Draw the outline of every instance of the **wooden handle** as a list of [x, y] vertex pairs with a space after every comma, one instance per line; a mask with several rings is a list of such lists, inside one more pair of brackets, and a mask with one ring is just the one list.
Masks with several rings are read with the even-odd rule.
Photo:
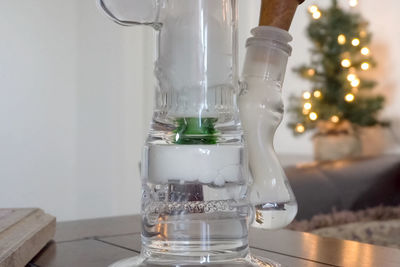
[[262, 0], [261, 7], [260, 15], [259, 26], [272, 26], [280, 28], [288, 31], [290, 27], [293, 18], [296, 10], [299, 3], [304, 2], [301, 0]]

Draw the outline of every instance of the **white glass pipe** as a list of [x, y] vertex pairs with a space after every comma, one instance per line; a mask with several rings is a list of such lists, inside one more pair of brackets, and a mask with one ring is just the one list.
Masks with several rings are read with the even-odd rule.
[[242, 77], [241, 92], [239, 98], [240, 117], [245, 135], [249, 160], [249, 167], [252, 178], [252, 182], [250, 198], [251, 202], [256, 208], [256, 219], [252, 225], [258, 227], [272, 229], [284, 227], [293, 220], [297, 212], [297, 205], [288, 181], [273, 148], [273, 138], [276, 130], [282, 119], [284, 109], [281, 94], [281, 90], [288, 58], [291, 52], [291, 47], [287, 44], [293, 39], [286, 31], [273, 27], [261, 26], [252, 30], [253, 36], [247, 40], [247, 50]]

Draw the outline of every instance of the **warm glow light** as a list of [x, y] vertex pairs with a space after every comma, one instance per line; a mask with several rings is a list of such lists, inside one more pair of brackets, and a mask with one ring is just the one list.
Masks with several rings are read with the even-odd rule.
[[368, 55], [370, 51], [369, 48], [365, 47], [364, 46], [361, 50], [361, 54], [364, 55]]
[[314, 13], [318, 11], [318, 7], [316, 5], [313, 5], [309, 6], [308, 10], [310, 13]]
[[351, 82], [351, 86], [354, 87], [358, 87], [360, 84], [360, 80], [357, 78], [352, 81]]
[[349, 6], [354, 7], [356, 7], [358, 4], [358, 0], [349, 0]]
[[313, 112], [312, 111], [309, 115], [309, 118], [314, 121], [317, 120], [318, 116], [317, 113]]
[[321, 95], [321, 91], [317, 90], [315, 91], [314, 91], [313, 95], [315, 95], [313, 96], [317, 98], [321, 97], [322, 93]]
[[305, 108], [303, 109], [310, 110], [312, 108], [312, 104], [308, 102], [306, 103], [305, 103], [303, 107]]
[[311, 97], [311, 93], [307, 91], [303, 93], [303, 99], [310, 99]]
[[314, 76], [315, 74], [315, 70], [311, 68], [307, 70], [307, 74], [310, 76]]
[[318, 19], [321, 17], [321, 12], [319, 11], [315, 11], [317, 12], [312, 13], [312, 17], [317, 20]]
[[370, 66], [369, 63], [365, 62], [364, 61], [361, 65], [361, 69], [365, 71], [366, 70], [368, 70]]
[[334, 123], [340, 122], [338, 121], [340, 120], [338, 116], [335, 115], [331, 117], [330, 120]]
[[356, 76], [355, 74], [348, 74], [347, 76], [347, 80], [350, 82], [354, 81], [357, 77]]
[[345, 101], [350, 102], [354, 101], [355, 97], [354, 94], [350, 93], [349, 93], [345, 95]]
[[360, 37], [363, 38], [367, 36], [367, 32], [365, 30], [361, 30], [363, 31], [360, 31]]
[[296, 125], [296, 130], [295, 128], [296, 132], [301, 133], [303, 133], [305, 131], [305, 127], [301, 124], [300, 123]]
[[352, 41], [352, 45], [354, 46], [358, 46], [360, 44], [360, 40], [358, 38], [354, 38]]
[[351, 66], [351, 61], [348, 59], [344, 59], [341, 61], [341, 65], [346, 68], [347, 68]]
[[340, 45], [342, 45], [346, 43], [346, 38], [344, 34], [340, 34], [340, 36], [339, 34], [337, 40]]
[[311, 111], [303, 108], [302, 113], [305, 115], [309, 114], [310, 112]]

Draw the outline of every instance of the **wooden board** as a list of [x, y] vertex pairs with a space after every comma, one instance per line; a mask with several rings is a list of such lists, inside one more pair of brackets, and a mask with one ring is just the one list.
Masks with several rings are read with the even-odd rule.
[[54, 236], [55, 232], [56, 220], [53, 216], [46, 214], [40, 209], [33, 208], [29, 209], [0, 209], [0, 267], [14, 267], [24, 266], [50, 241]]

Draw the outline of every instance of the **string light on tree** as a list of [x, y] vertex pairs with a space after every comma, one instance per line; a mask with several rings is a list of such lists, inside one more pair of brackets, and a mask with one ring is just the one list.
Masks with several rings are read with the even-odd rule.
[[313, 19], [318, 20], [321, 16], [322, 15], [320, 11], [317, 11], [313, 13], [312, 14]]
[[363, 62], [361, 65], [361, 69], [365, 71], [368, 70], [370, 66], [368, 62]]
[[352, 83], [350, 83], [352, 87], [358, 87], [360, 84], [360, 79], [357, 78], [352, 81], [350, 82]]
[[320, 98], [322, 95], [321, 91], [317, 90], [315, 90], [313, 94], [315, 98]]
[[349, 68], [351, 65], [351, 61], [350, 60], [346, 58], [347, 59], [343, 59], [341, 62], [342, 67]]
[[355, 81], [353, 80], [357, 79], [357, 76], [355, 74], [351, 73], [347, 75], [347, 80], [350, 82]]
[[360, 40], [358, 38], [354, 38], [351, 43], [352, 43], [353, 46], [358, 46], [360, 44]]
[[352, 7], [356, 7], [358, 4], [358, 0], [349, 0], [349, 6]]
[[312, 108], [312, 104], [310, 102], [306, 102], [303, 107], [305, 110], [310, 110]]
[[307, 100], [311, 98], [311, 93], [307, 91], [303, 93], [303, 99], [306, 99]]
[[302, 123], [298, 123], [296, 126], [295, 130], [297, 131], [295, 132], [302, 133], [306, 130], [305, 129], [304, 125], [300, 124]]
[[362, 55], [367, 56], [368, 55], [370, 51], [369, 48], [365, 47], [363, 47], [360, 51]]
[[315, 5], [311, 5], [310, 7], [309, 5], [308, 11], [312, 14], [318, 11], [318, 7]]
[[318, 119], [318, 116], [316, 112], [311, 112], [309, 115], [310, 120], [314, 121]]
[[354, 94], [350, 93], [349, 93], [345, 95], [345, 101], [348, 102], [353, 102], [355, 98]]
[[316, 75], [315, 74], [315, 70], [313, 68], [309, 68], [307, 71], [307, 75], [312, 76]]
[[360, 32], [360, 36], [361, 38], [365, 38], [367, 36], [367, 32], [365, 30], [361, 30]]
[[335, 115], [331, 117], [330, 120], [334, 123], [338, 123], [340, 119], [337, 115]]
[[346, 36], [343, 34], [339, 34], [337, 40], [340, 45], [344, 45], [346, 42]]

